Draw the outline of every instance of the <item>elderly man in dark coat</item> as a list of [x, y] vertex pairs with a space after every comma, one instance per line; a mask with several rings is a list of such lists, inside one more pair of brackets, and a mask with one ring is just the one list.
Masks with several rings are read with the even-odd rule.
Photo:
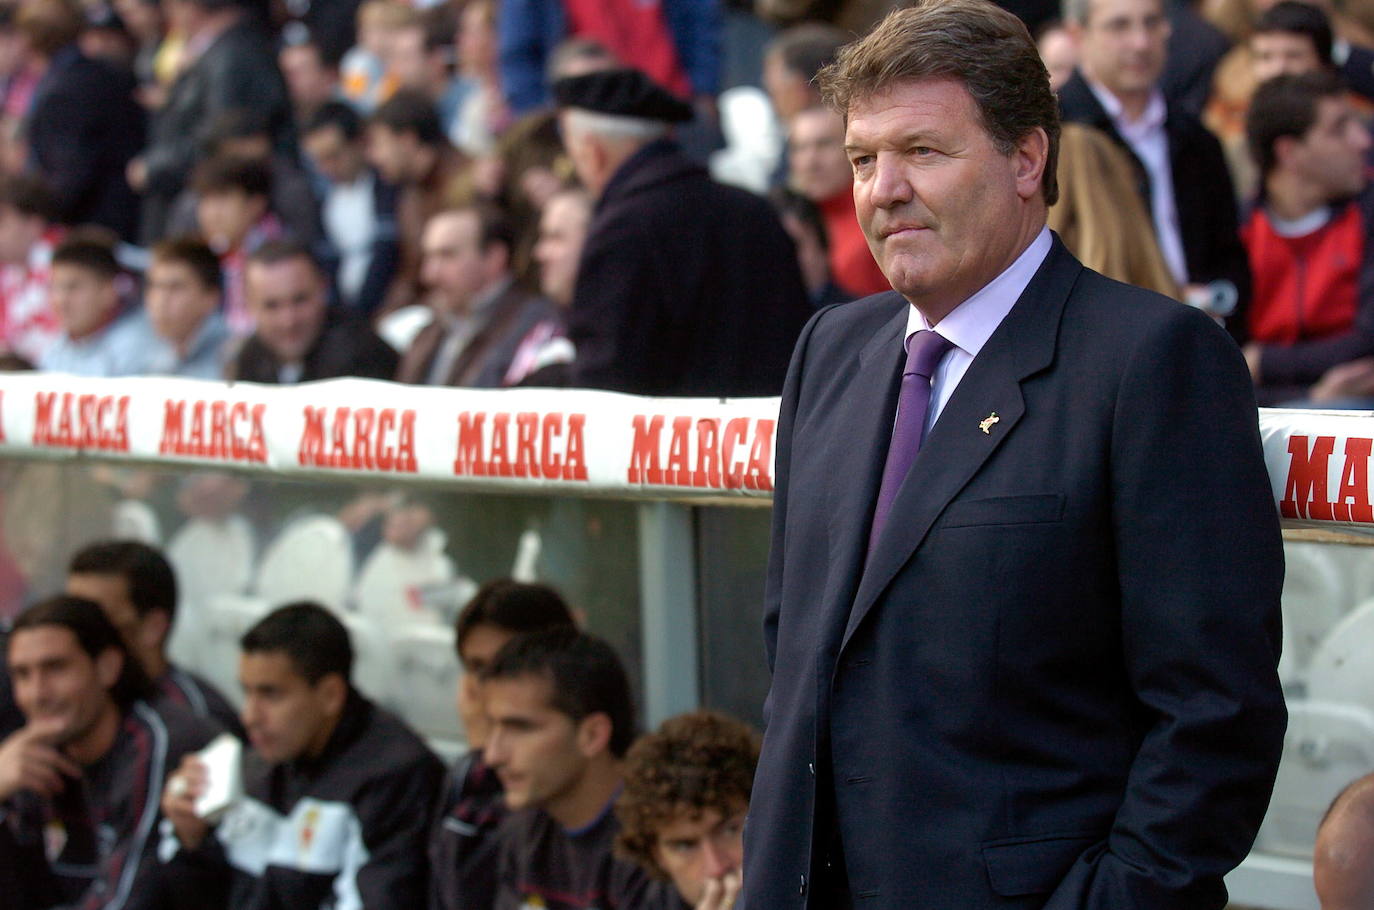
[[669, 124], [691, 119], [692, 109], [634, 70], [621, 68], [564, 79], [555, 84], [562, 134], [577, 173], [597, 201], [581, 261], [569, 319], [569, 337], [576, 350], [571, 372], [571, 385], [659, 396], [771, 396], [780, 392], [791, 348], [811, 310], [791, 242], [767, 201], [741, 190], [714, 183], [703, 168], [687, 158], [669, 135]]

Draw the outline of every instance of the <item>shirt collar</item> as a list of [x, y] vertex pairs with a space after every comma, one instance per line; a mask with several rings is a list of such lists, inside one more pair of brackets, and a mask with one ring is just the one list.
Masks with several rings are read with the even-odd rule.
[[[1051, 233], [1046, 225], [1007, 269], [948, 314], [935, 330], [971, 358], [975, 357], [1024, 291], [1050, 251], [1052, 244]], [[909, 306], [905, 345], [909, 345], [911, 336], [917, 331], [933, 329], [916, 306]]]
[[1107, 88], [1084, 74], [1084, 80], [1113, 122], [1118, 131], [1124, 135], [1129, 132], [1138, 135], [1162, 128], [1167, 117], [1167, 107], [1163, 94], [1157, 86], [1153, 89], [1142, 116], [1133, 122], [1125, 119], [1123, 106], [1117, 97]]

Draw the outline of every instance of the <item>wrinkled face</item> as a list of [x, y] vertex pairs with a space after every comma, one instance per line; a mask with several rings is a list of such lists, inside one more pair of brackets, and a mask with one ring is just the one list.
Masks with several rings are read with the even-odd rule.
[[459, 650], [461, 669], [456, 695], [459, 714], [470, 745], [477, 749], [483, 747], [489, 737], [490, 724], [487, 719], [483, 685], [480, 676], [503, 646], [515, 636], [508, 631], [491, 623], [482, 623], [469, 630]]
[[661, 869], [666, 872], [681, 896], [690, 905], [695, 906], [703, 897], [707, 883], [742, 869], [743, 847], [743, 832], [747, 804], [722, 812], [718, 809], [694, 810], [685, 812], [659, 829], [653, 854]]
[[552, 684], [546, 677], [532, 676], [488, 680], [483, 687], [490, 729], [484, 754], [485, 761], [495, 769], [503, 785], [506, 806], [514, 811], [528, 807], [543, 807], [576, 791], [588, 766], [589, 757], [579, 746], [580, 725], [567, 715], [556, 710], [551, 704]]
[[364, 158], [359, 145], [346, 139], [342, 130], [336, 126], [325, 126], [306, 134], [303, 139], [303, 148], [314, 166], [329, 182], [346, 184], [355, 181], [364, 167]]
[[854, 173], [854, 194], [857, 216], [876, 261], [893, 286], [935, 321], [999, 274], [1014, 258], [1032, 217], [1024, 203], [1039, 192], [1039, 172], [1034, 169], [1037, 132], [1009, 155], [1000, 152], [984, 129], [971, 96], [961, 84], [947, 79], [899, 83], [886, 91], [851, 105], [846, 138], [847, 150]]
[[1311, 184], [1321, 189], [1327, 201], [1333, 201], [1359, 192], [1366, 184], [1364, 162], [1371, 143], [1370, 131], [1359, 119], [1346, 98], [1326, 97], [1319, 100], [1316, 120], [1305, 135], [1294, 144], [1291, 159], [1294, 170]]
[[122, 668], [122, 656], [116, 649], [107, 650], [98, 660], [85, 653], [72, 630], [60, 625], [42, 625], [17, 631], [9, 638], [8, 659], [15, 701], [28, 722], [49, 721], [60, 725], [59, 742], [64, 743], [83, 738], [93, 730], [103, 713], [113, 705], [109, 691], [115, 684]]
[[300, 108], [312, 109], [320, 106], [334, 97], [337, 89], [337, 73], [322, 63], [318, 49], [311, 44], [286, 46], [279, 54], [279, 64], [293, 104]]
[[337, 694], [330, 681], [337, 685], [337, 677], [327, 676], [313, 684], [298, 672], [289, 656], [282, 651], [242, 653], [239, 664], [239, 678], [244, 698], [241, 719], [252, 746], [268, 762], [281, 762], [320, 754], [337, 722], [339, 712]]
[[578, 267], [590, 217], [589, 204], [583, 199], [571, 193], [554, 197], [544, 209], [541, 216], [538, 239], [533, 250], [533, 257], [539, 265], [541, 291], [546, 297], [562, 306], [570, 306], [577, 278]]
[[155, 259], [149, 267], [145, 288], [145, 311], [156, 333], [165, 340], [175, 345], [184, 345], [193, 338], [207, 317], [220, 305], [219, 289], [205, 287], [189, 264], [178, 261]]
[[65, 263], [53, 265], [50, 288], [50, 302], [62, 326], [73, 340], [84, 338], [96, 332], [110, 320], [119, 305], [118, 293], [112, 281], [83, 266]]
[[491, 250], [484, 251], [481, 244], [479, 216], [470, 210], [438, 214], [426, 225], [422, 238], [422, 256], [421, 275], [423, 283], [433, 292], [436, 302], [449, 313], [465, 312], [475, 298], [492, 279], [490, 258]]
[[227, 190], [200, 194], [197, 203], [197, 219], [200, 231], [208, 245], [219, 253], [234, 249], [241, 244], [252, 226], [263, 216], [267, 208], [267, 201], [264, 197], [252, 196], [240, 190]]
[[23, 264], [27, 262], [30, 249], [44, 231], [44, 221], [40, 218], [25, 214], [9, 206], [0, 206], [0, 262], [11, 264]]
[[1153, 88], [1163, 71], [1170, 28], [1161, 0], [1090, 0], [1088, 19], [1082, 27], [1080, 39], [1080, 63], [1089, 75], [1118, 96], [1147, 93]]
[[1320, 70], [1324, 65], [1311, 39], [1304, 35], [1286, 32], [1267, 32], [1253, 35], [1250, 40], [1253, 73], [1257, 85], [1281, 74], [1291, 74], [1296, 75]]
[[419, 146], [418, 140], [413, 134], [396, 132], [381, 124], [370, 124], [367, 131], [367, 159], [386, 182], [394, 184], [403, 184], [413, 179], [415, 170], [411, 165]]
[[788, 151], [791, 185], [800, 193], [818, 204], [850, 189], [853, 175], [845, 150], [845, 122], [838, 113], [827, 108], [815, 107], [799, 112], [791, 122]]
[[281, 363], [299, 363], [318, 339], [325, 319], [327, 303], [324, 280], [312, 263], [300, 256], [268, 264], [250, 262], [246, 277], [246, 289], [249, 308], [255, 320], [255, 335]]

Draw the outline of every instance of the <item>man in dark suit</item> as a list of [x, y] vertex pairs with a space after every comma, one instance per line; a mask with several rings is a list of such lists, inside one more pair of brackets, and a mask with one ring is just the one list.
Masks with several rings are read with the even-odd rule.
[[1100, 129], [1127, 153], [1136, 171], [1140, 193], [1151, 215], [1157, 241], [1174, 278], [1184, 290], [1186, 300], [1220, 318], [1230, 317], [1246, 304], [1249, 294], [1249, 273], [1244, 249], [1240, 242], [1234, 188], [1219, 141], [1192, 115], [1166, 99], [1160, 87], [1171, 29], [1163, 0], [1068, 0], [1064, 14], [1080, 48], [1080, 65], [1059, 93], [1062, 119]]
[[524, 290], [515, 283], [511, 265], [515, 242], [513, 227], [503, 212], [489, 205], [476, 205], [442, 211], [430, 218], [423, 231], [421, 274], [435, 318], [418, 333], [402, 357], [395, 378], [404, 383], [485, 388], [500, 388], [520, 343], [537, 323], [555, 317], [557, 309], [553, 302]]
[[27, 134], [32, 166], [52, 188], [58, 221], [67, 224], [95, 223], [111, 229], [127, 241], [137, 240], [138, 200], [125, 179], [125, 168], [144, 143], [145, 115], [134, 99], [133, 77], [83, 54], [76, 44], [83, 24], [80, 9], [64, 0], [42, 0], [25, 6], [17, 20], [35, 63], [44, 72], [35, 90], [27, 121]]
[[328, 283], [315, 259], [304, 246], [295, 241], [272, 241], [257, 249], [248, 259], [246, 285], [248, 308], [254, 319], [254, 331], [226, 367], [226, 379], [281, 384], [341, 377], [392, 379], [399, 361], [398, 353], [377, 335], [361, 316], [340, 306], [328, 306]]
[[1281, 749], [1286, 715], [1277, 675], [1282, 548], [1244, 362], [1232, 339], [1197, 310], [1087, 271], [1045, 227], [1046, 206], [1055, 200], [1058, 120], [1046, 73], [1022, 24], [984, 0], [930, 0], [894, 13], [821, 76], [827, 99], [845, 114], [858, 217], [895, 292], [819, 311], [800, 337], [784, 389], [777, 435], [773, 546], [766, 587], [766, 648], [773, 676], [765, 740], [746, 830], [744, 892], [746, 910], [825, 908], [1004, 910], [1219, 910], [1227, 900], [1221, 877], [1246, 855], [1266, 808]]
[[669, 125], [691, 118], [693, 110], [635, 70], [621, 69], [565, 78], [553, 86], [560, 105], [560, 130], [579, 178], [597, 200], [581, 257], [569, 318], [569, 337], [575, 349], [570, 385], [655, 396], [729, 396], [774, 395], [780, 390], [789, 352], [811, 309], [791, 242], [765, 199], [712, 181], [704, 168], [689, 159], [669, 134]]

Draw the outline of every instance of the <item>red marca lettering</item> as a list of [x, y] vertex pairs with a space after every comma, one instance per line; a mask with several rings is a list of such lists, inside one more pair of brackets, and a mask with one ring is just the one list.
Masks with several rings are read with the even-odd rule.
[[38, 446], [84, 450], [129, 452], [128, 414], [130, 397], [105, 395], [44, 392], [37, 392], [35, 396], [35, 421], [32, 444]]
[[522, 412], [462, 412], [457, 417], [457, 442], [453, 470], [454, 476], [509, 477], [573, 481], [587, 481], [588, 475], [585, 460], [585, 414]]
[[266, 403], [249, 404], [245, 402], [209, 401], [192, 401], [167, 399], [164, 406], [164, 421], [158, 453], [233, 462], [265, 463], [267, 459], [264, 424]]
[[335, 407], [331, 408], [305, 406], [304, 411], [305, 422], [298, 453], [298, 463], [303, 466], [334, 469], [399, 473], [416, 473], [418, 469], [415, 447], [415, 431], [416, 413], [415, 409]]
[[1369, 463], [1374, 443], [1374, 439], [1353, 437], [1346, 440], [1344, 451], [1345, 457], [1336, 499], [1333, 505], [1333, 514], [1336, 520], [1367, 523], [1374, 522], [1374, 510], [1371, 506], [1369, 487]]
[[1318, 436], [1309, 451], [1307, 435], [1290, 436], [1288, 447], [1290, 461], [1284, 496], [1280, 503], [1281, 514], [1285, 517], [1329, 520], [1333, 519], [1333, 507], [1328, 498], [1328, 474], [1329, 460], [1334, 451], [1335, 436]]
[[775, 421], [737, 417], [722, 424], [718, 418], [673, 417], [665, 444], [664, 431], [667, 418], [663, 415], [635, 415], [632, 421], [633, 434], [627, 478], [628, 483], [707, 489], [727, 489], [772, 490], [772, 450]]

